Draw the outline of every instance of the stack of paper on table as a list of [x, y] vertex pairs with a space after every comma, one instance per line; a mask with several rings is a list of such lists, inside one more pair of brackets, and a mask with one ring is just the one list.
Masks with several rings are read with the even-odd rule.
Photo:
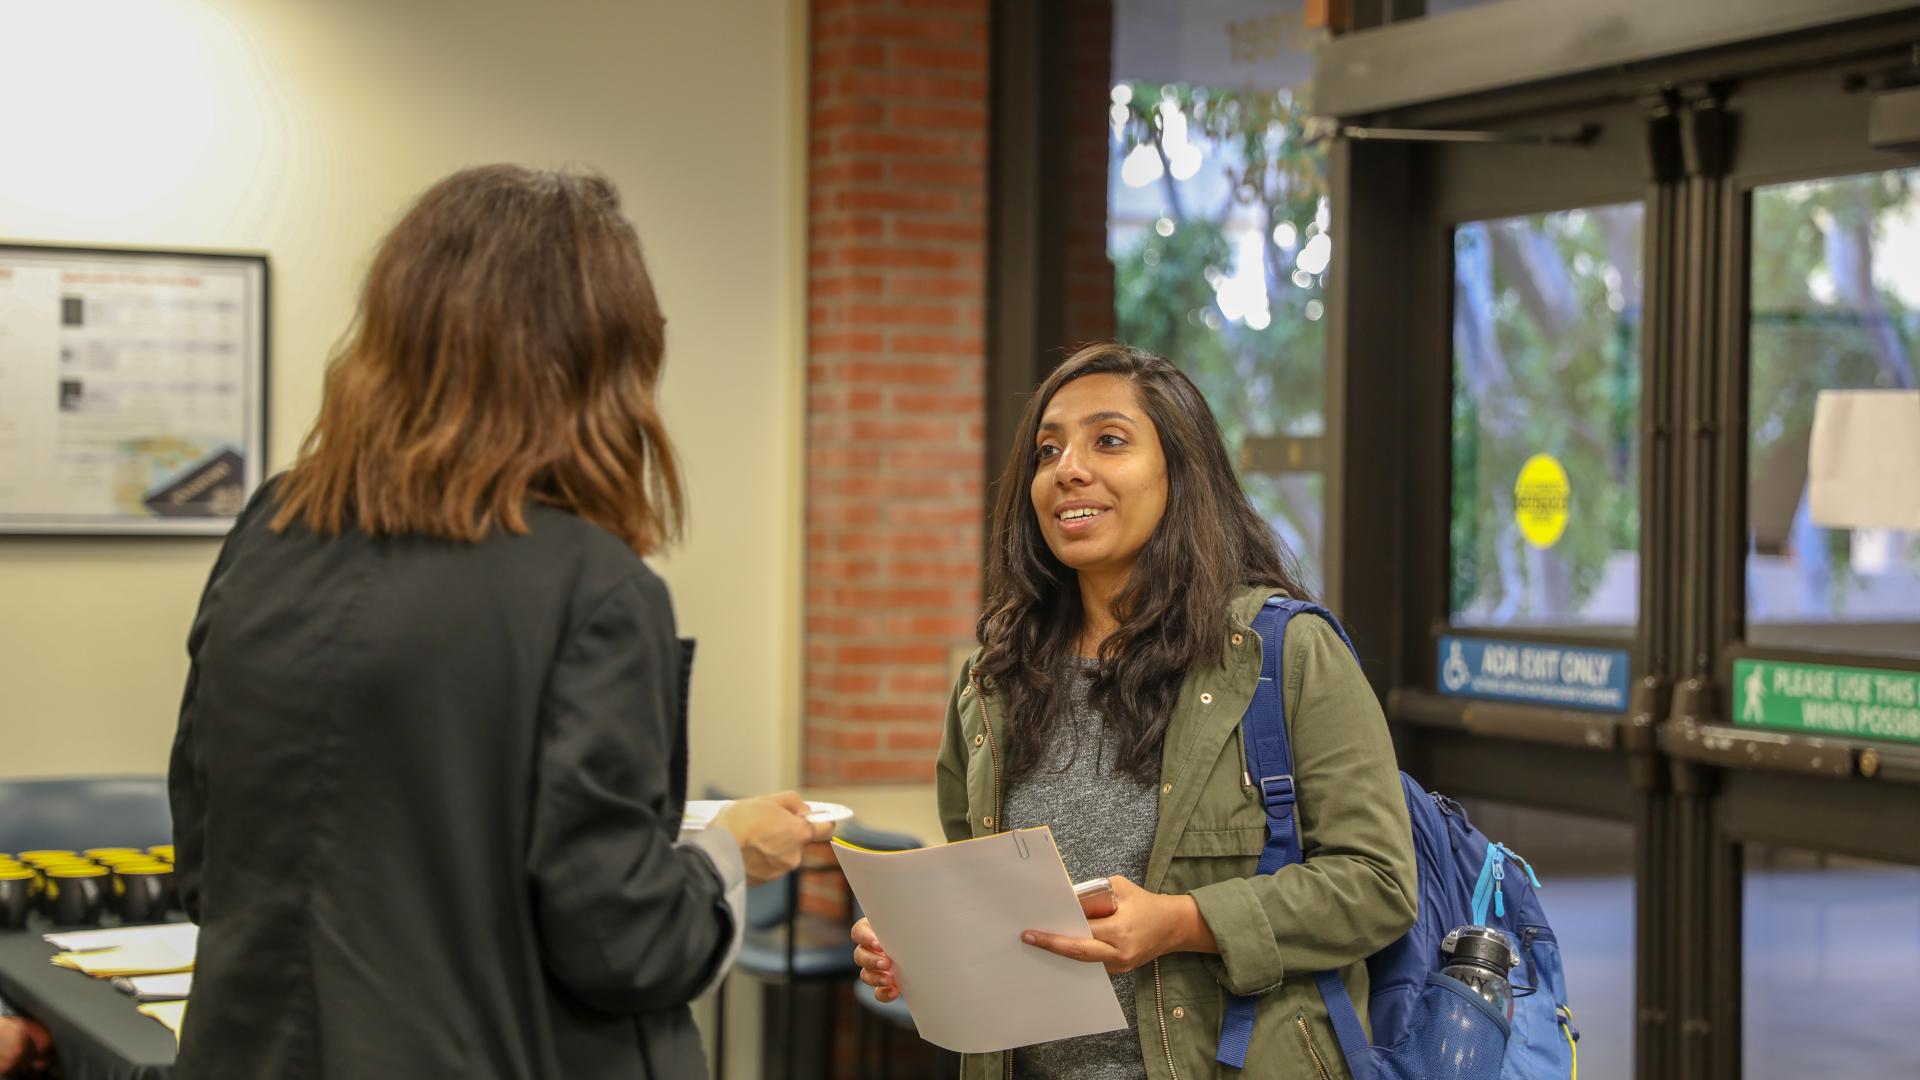
[[173, 1034], [178, 1044], [188, 1002], [183, 1001], [153, 1002], [137, 1006], [137, 1011], [156, 1020], [168, 1028]]
[[51, 963], [99, 978], [173, 973], [193, 970], [199, 926], [189, 923], [180, 923], [49, 934], [44, 939], [64, 951], [53, 956]]
[[840, 866], [893, 964], [899, 986], [921, 1037], [947, 1049], [970, 1053], [989, 1052], [1124, 1028], [1127, 1022], [1103, 966], [1076, 961], [1022, 943], [1025, 929], [1088, 938], [1091, 933], [1049, 829], [1042, 827], [927, 848], [895, 852], [871, 852], [834, 840]]
[[116, 977], [112, 980], [115, 987], [143, 1002], [156, 1001], [184, 1000], [189, 996], [193, 975], [189, 972], [122, 977]]

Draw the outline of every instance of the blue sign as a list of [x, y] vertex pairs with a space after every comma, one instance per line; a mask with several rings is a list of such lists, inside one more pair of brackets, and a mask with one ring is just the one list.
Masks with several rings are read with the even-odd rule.
[[1628, 651], [1480, 638], [1444, 636], [1439, 640], [1439, 690], [1445, 694], [1556, 707], [1624, 713], [1628, 703], [1630, 660]]

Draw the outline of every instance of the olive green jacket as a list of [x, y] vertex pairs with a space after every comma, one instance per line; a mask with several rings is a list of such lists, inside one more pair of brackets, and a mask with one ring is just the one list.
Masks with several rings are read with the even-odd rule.
[[[1163, 750], [1158, 824], [1142, 887], [1160, 893], [1193, 895], [1221, 954], [1170, 953], [1136, 975], [1135, 987], [1140, 1039], [1148, 1076], [1155, 1080], [1345, 1078], [1348, 1074], [1313, 975], [1339, 969], [1364, 1020], [1369, 990], [1365, 958], [1403, 934], [1414, 923], [1416, 875], [1411, 833], [1389, 735], [1376, 697], [1338, 635], [1319, 617], [1295, 617], [1286, 630], [1283, 691], [1298, 793], [1297, 816], [1306, 862], [1266, 876], [1255, 874], [1267, 834], [1262, 803], [1247, 779], [1240, 721], [1258, 682], [1263, 644], [1249, 624], [1273, 589], [1248, 589], [1236, 597], [1220, 629], [1225, 649], [1221, 666], [1191, 672], [1180, 692]], [[938, 764], [938, 801], [948, 842], [999, 832], [1005, 715], [998, 700], [973, 677], [974, 655], [952, 691]], [[1261, 996], [1245, 1070], [1230, 1070], [1214, 1061], [1227, 994]], [[962, 1080], [990, 1080], [1011, 1075], [1011, 1053], [964, 1056]]]

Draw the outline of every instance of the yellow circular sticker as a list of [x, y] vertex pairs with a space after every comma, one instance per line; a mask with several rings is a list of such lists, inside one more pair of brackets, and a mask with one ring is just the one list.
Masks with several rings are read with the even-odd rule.
[[1562, 537], [1567, 523], [1570, 488], [1568, 477], [1560, 462], [1549, 454], [1537, 454], [1526, 461], [1519, 473], [1514, 489], [1516, 522], [1527, 542], [1538, 549], [1551, 548]]

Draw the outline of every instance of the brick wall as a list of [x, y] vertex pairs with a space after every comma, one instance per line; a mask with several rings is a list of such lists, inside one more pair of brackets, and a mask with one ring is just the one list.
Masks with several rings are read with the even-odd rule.
[[976, 614], [982, 526], [984, 319], [986, 291], [989, 0], [814, 0], [810, 14], [808, 438], [804, 778], [807, 784], [929, 781], [956, 649], [970, 644]]

